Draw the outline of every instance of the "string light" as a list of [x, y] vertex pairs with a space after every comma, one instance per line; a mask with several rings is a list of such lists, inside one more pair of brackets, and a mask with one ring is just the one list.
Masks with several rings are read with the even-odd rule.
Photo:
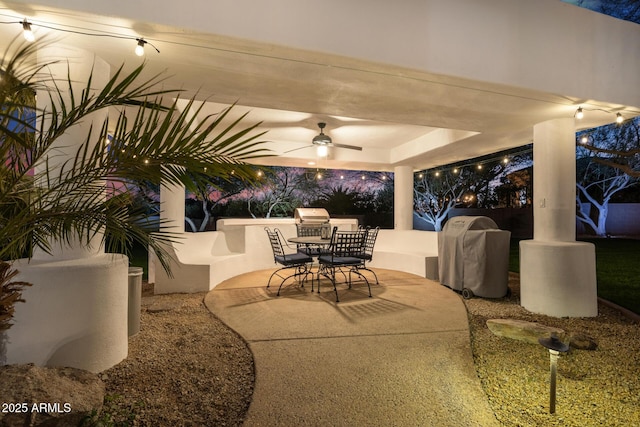
[[469, 159], [457, 165], [451, 164], [421, 171], [415, 171], [415, 175], [418, 179], [422, 179], [425, 177], [425, 173], [437, 177], [441, 175], [441, 173], [450, 170], [452, 174], [456, 175], [460, 174], [465, 167], [473, 167], [474, 170], [480, 171], [484, 169], [484, 165], [489, 165], [491, 169], [496, 165], [502, 165], [502, 167], [506, 169], [508, 164], [512, 162], [513, 159], [518, 159], [519, 157], [532, 152], [531, 143], [517, 151], [508, 150], [496, 153], [490, 156], [486, 156], [481, 158]]
[[135, 54], [140, 57], [144, 55], [145, 51], [144, 50], [145, 45], [147, 42], [142, 38], [137, 38], [136, 41], [137, 41], [137, 45], [135, 48]]
[[[598, 108], [590, 109], [584, 109], [581, 107], [579, 107], [574, 115], [575, 118], [580, 120], [584, 118], [584, 110], [589, 111], [601, 111], [607, 113], [613, 114], [613, 112], [608, 110]], [[624, 118], [620, 112], [617, 112], [616, 115], [616, 120], [615, 118], [616, 123], [621, 124], [624, 120]]]
[[35, 39], [35, 37], [32, 31], [31, 27], [31, 23], [26, 20], [26, 18], [22, 21], [23, 31], [23, 35], [25, 39], [29, 42], [33, 42]]
[[35, 41], [35, 36], [32, 29], [33, 25], [55, 31], [63, 32], [95, 37], [106, 37], [110, 38], [132, 40], [136, 41], [135, 53], [139, 56], [144, 56], [144, 48], [147, 44], [151, 46], [159, 53], [160, 53], [159, 49], [154, 45], [145, 39], [133, 36], [127, 36], [106, 32], [95, 32], [94, 30], [75, 27], [62, 28], [62, 26], [58, 25], [54, 26], [43, 23], [34, 24], [28, 21], [26, 17], [21, 21], [0, 22], [0, 24], [11, 24], [13, 25], [17, 23], [21, 25], [23, 30], [23, 35], [26, 40], [31, 42]]

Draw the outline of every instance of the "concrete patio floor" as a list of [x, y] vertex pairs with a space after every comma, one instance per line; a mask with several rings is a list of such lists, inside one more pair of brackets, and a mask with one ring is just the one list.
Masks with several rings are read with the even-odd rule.
[[467, 317], [463, 302], [456, 293], [438, 283], [407, 273], [378, 269], [380, 285], [372, 285], [373, 298], [368, 297], [366, 286], [357, 284], [349, 291], [345, 285], [339, 286], [340, 303], [335, 303], [335, 295], [329, 282], [323, 282], [322, 293], [311, 293], [310, 282], [303, 289], [294, 284], [284, 288], [276, 297], [277, 287], [264, 288], [272, 270], [247, 273], [224, 282], [206, 295], [205, 302], [208, 308], [247, 341], [255, 359], [256, 380], [253, 398], [244, 426], [283, 426], [300, 425], [327, 426], [382, 425], [405, 426], [499, 426], [490, 408], [473, 366]]

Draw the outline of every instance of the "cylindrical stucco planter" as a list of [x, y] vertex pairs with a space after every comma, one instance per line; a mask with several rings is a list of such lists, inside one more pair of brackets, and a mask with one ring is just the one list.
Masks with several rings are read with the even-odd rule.
[[103, 254], [87, 258], [72, 260], [31, 261], [21, 260], [14, 263], [14, 267], [21, 273], [15, 279], [34, 284], [23, 289], [24, 303], [15, 304], [14, 323], [7, 333], [7, 364], [33, 363], [40, 366], [67, 366], [99, 373], [117, 364], [127, 357], [128, 347], [127, 324], [127, 279], [128, 257], [117, 254]]
[[128, 336], [136, 335], [140, 330], [141, 299], [142, 285], [143, 268], [139, 267], [129, 267], [128, 272]]

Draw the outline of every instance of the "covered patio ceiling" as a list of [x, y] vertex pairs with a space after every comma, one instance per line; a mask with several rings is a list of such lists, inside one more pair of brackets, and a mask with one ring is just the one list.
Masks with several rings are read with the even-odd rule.
[[[3, 22], [17, 22], [28, 16], [37, 36], [89, 51], [109, 62], [115, 68], [124, 63], [127, 68], [137, 66], [142, 60], [134, 54], [135, 38], [143, 34], [160, 52], [146, 45], [147, 74], [166, 73], [165, 87], [183, 89], [182, 98], [195, 96], [205, 102], [202, 114], [215, 114], [233, 102], [235, 116], [249, 111], [246, 123], [262, 122], [261, 129], [268, 131], [264, 138], [275, 156], [257, 160], [260, 164], [307, 167], [315, 161], [314, 167], [390, 171], [397, 166], [410, 166], [418, 170], [488, 154], [531, 142], [533, 125], [549, 119], [573, 116], [578, 106], [591, 110], [579, 124], [579, 128], [590, 128], [614, 121], [616, 111], [627, 118], [640, 114], [635, 108], [568, 96], [432, 73], [325, 53], [188, 30], [155, 23], [147, 23], [19, 2], [0, 2], [0, 17]], [[332, 147], [327, 158], [318, 158], [311, 140], [319, 132], [317, 122], [327, 123], [325, 131], [335, 143], [362, 147], [362, 151]], [[0, 25], [0, 44], [4, 52], [11, 38], [21, 35], [21, 25], [15, 24]], [[130, 38], [92, 36], [87, 34], [108, 34]]]

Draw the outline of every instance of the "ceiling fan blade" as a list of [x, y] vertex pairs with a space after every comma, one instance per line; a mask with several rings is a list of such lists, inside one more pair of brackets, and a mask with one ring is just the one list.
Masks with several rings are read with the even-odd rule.
[[313, 147], [313, 146], [306, 145], [306, 146], [299, 147], [295, 148], [282, 152], [282, 154], [285, 154], [300, 150], [305, 149], [307, 149]]
[[341, 144], [334, 143], [330, 145], [333, 147], [335, 147], [349, 149], [353, 150], [362, 151], [362, 147], [355, 146], [342, 144]]

